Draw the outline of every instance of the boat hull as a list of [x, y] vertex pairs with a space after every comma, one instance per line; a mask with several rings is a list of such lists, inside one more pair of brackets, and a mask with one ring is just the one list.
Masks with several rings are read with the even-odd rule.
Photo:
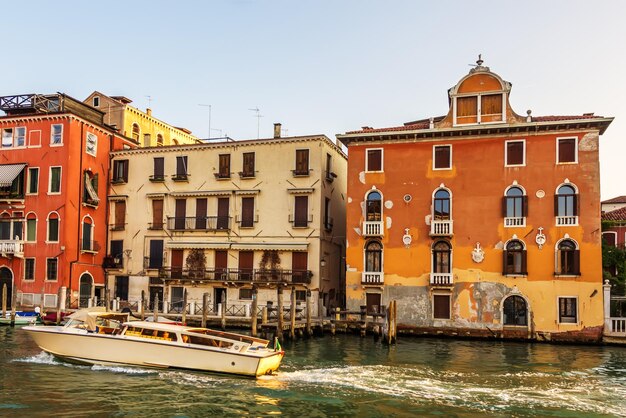
[[266, 350], [257, 352], [235, 353], [223, 350], [199, 347], [192, 347], [188, 344], [174, 344], [119, 335], [107, 335], [84, 332], [67, 332], [61, 327], [41, 327], [33, 326], [23, 328], [41, 349], [58, 357], [78, 362], [99, 365], [126, 365], [143, 367], [176, 368], [251, 376], [258, 376], [271, 373], [277, 369], [283, 357], [284, 352], [273, 352]]

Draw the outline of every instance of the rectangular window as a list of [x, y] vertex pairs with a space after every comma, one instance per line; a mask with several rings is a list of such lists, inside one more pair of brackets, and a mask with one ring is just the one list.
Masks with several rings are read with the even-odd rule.
[[450, 319], [450, 295], [439, 295], [435, 294], [433, 297], [433, 319]]
[[480, 120], [481, 123], [488, 122], [502, 121], [503, 112], [502, 109], [503, 102], [503, 98], [502, 94], [488, 94], [484, 95], [481, 95], [481, 99]]
[[49, 258], [47, 259], [46, 268], [46, 280], [51, 281], [56, 281], [58, 278], [58, 260], [55, 258]]
[[379, 172], [383, 171], [383, 149], [367, 149], [366, 152], [366, 172]]
[[126, 301], [128, 300], [129, 286], [129, 276], [115, 276], [115, 298], [119, 298], [121, 300]]
[[577, 163], [577, 138], [557, 138], [557, 163]]
[[114, 268], [123, 268], [123, 251], [124, 253], [123, 244], [124, 240], [110, 240], [110, 249], [109, 256], [113, 258], [113, 262]]
[[151, 135], [149, 134], [144, 134], [143, 138], [144, 146], [144, 147], [148, 147], [151, 146]]
[[207, 230], [207, 198], [197, 198], [196, 201], [196, 207], [195, 230]]
[[381, 294], [377, 293], [366, 293], [366, 309], [368, 314], [377, 313], [383, 312], [381, 305]]
[[558, 297], [559, 311], [559, 323], [570, 323], [574, 324], [578, 322], [577, 319], [577, 297]]
[[36, 240], [36, 230], [37, 220], [35, 219], [27, 219], [26, 222], [26, 241], [29, 242], [35, 242]]
[[296, 290], [296, 301], [305, 302], [306, 300], [306, 295], [307, 291], [305, 290]]
[[129, 160], [117, 160], [113, 162], [113, 176], [112, 183], [116, 184], [123, 183], [128, 183], [128, 170]]
[[35, 278], [35, 258], [25, 258], [24, 263], [25, 261], [24, 280], [34, 280]]
[[152, 224], [150, 229], [157, 230], [163, 230], [163, 199], [153, 199], [152, 202]]
[[47, 242], [58, 242], [59, 240], [59, 222], [58, 218], [52, 218], [48, 219], [48, 231]]
[[249, 228], [254, 226], [254, 197], [242, 197], [241, 204], [242, 204], [241, 226], [243, 228]]
[[295, 196], [295, 207], [293, 227], [308, 227], [308, 196]]
[[451, 145], [439, 145], [433, 147], [433, 170], [446, 170], [452, 168], [451, 160], [451, 156], [452, 152], [451, 149]]
[[34, 131], [32, 130], [28, 132], [29, 140], [28, 146], [31, 147], [40, 147], [41, 145], [41, 132], [40, 130], [36, 130]]
[[249, 152], [247, 153], [243, 153], [243, 170], [240, 177], [255, 177], [255, 152]]
[[151, 178], [152, 181], [163, 181], [164, 179], [164, 158], [162, 157], [157, 157], [152, 161], [154, 161], [153, 170], [153, 175]]
[[180, 179], [187, 179], [188, 173], [188, 167], [187, 163], [188, 161], [187, 156], [177, 156], [176, 159], [177, 164], [176, 165], [176, 173], [175, 178]]
[[471, 96], [469, 97], [460, 97], [456, 98], [456, 123], [459, 124], [478, 123], [478, 100], [477, 96]]
[[37, 194], [38, 192], [39, 169], [40, 168], [29, 168], [28, 171], [28, 194]]
[[325, 199], [324, 210], [324, 226], [327, 231], [328, 231], [332, 230], [333, 226], [333, 220], [330, 216], [330, 207], [331, 201], [330, 199], [326, 197]]
[[174, 229], [177, 230], [186, 230], [186, 199], [175, 199], [175, 208]]
[[514, 141], [505, 141], [505, 166], [525, 166], [525, 140], [516, 140]]
[[150, 240], [150, 247], [149, 264], [148, 268], [155, 269], [163, 267], [163, 240]]
[[114, 230], [124, 230], [125, 226], [126, 201], [122, 200], [117, 200], [119, 201], [115, 201], [115, 211], [114, 209], [115, 221], [113, 227]]
[[309, 149], [300, 149], [296, 151], [296, 166], [294, 171], [294, 175], [309, 175]]
[[16, 127], [15, 142], [15, 147], [25, 147], [26, 145], [26, 128], [24, 127], [18, 127], [17, 129]]
[[239, 299], [242, 300], [252, 300], [252, 289], [246, 289], [242, 288], [240, 289], [239, 290]]
[[218, 178], [225, 179], [230, 178], [230, 154], [220, 154], [219, 157], [219, 165]]
[[51, 135], [50, 144], [53, 145], [62, 145], [63, 141], [63, 125], [61, 124], [53, 124], [51, 127]]
[[49, 185], [48, 192], [50, 194], [59, 194], [61, 191], [61, 167], [50, 167]]
[[100, 101], [100, 97], [98, 96], [94, 96], [92, 100], [93, 106], [94, 107], [99, 107]]
[[2, 147], [5, 148], [12, 147], [13, 145], [13, 129], [11, 128], [6, 128], [2, 130]]

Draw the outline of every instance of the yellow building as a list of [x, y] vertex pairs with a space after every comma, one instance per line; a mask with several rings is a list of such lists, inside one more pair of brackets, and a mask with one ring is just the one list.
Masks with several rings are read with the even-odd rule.
[[142, 147], [190, 144], [198, 143], [201, 141], [187, 129], [171, 125], [152, 116], [152, 112], [149, 108], [144, 112], [131, 105], [132, 100], [122, 96], [107, 96], [95, 90], [84, 102], [105, 113], [104, 119], [106, 124], [116, 127], [124, 136], [134, 139]]
[[[216, 315], [224, 302], [229, 315], [247, 315], [254, 292], [257, 291], [259, 307], [269, 302], [277, 303], [277, 289], [295, 290], [297, 299], [303, 305], [308, 294], [311, 298], [313, 315], [343, 304], [345, 223], [346, 155], [325, 136], [281, 137], [277, 128], [275, 138], [165, 147], [152, 147], [112, 152], [112, 175], [109, 198], [111, 204], [108, 252], [108, 286], [112, 297], [136, 307], [143, 291], [151, 305], [156, 296], [166, 312], [181, 312], [183, 289], [187, 290], [188, 300], [187, 313], [198, 313], [205, 293], [209, 293], [210, 308]], [[289, 295], [284, 295], [285, 305], [289, 304]]]

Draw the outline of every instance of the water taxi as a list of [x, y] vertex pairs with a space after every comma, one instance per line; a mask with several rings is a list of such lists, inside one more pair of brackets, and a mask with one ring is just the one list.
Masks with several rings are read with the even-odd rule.
[[268, 347], [270, 341], [244, 335], [202, 328], [144, 321], [129, 321], [129, 313], [79, 311], [69, 316], [66, 324], [62, 326], [28, 326], [23, 328], [41, 349], [59, 358], [85, 364], [112, 366], [120, 365], [165, 368], [176, 368], [250, 376], [255, 377], [274, 373], [278, 368], [285, 353], [281, 349]]

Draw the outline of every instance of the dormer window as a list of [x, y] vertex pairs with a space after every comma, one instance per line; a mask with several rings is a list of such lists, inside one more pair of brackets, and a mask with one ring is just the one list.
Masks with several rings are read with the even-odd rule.
[[475, 95], [456, 97], [455, 102], [456, 117], [455, 121], [455, 125], [489, 123], [498, 122], [503, 122], [504, 95], [501, 93], [480, 93]]

